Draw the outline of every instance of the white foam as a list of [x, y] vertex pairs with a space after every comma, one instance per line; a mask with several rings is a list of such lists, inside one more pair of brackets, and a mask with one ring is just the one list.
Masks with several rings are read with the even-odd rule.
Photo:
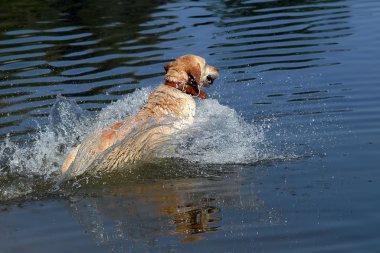
[[195, 120], [193, 126], [187, 131], [177, 136], [173, 139], [173, 143], [176, 147], [174, 154], [166, 154], [166, 156], [172, 156], [188, 160], [194, 162], [218, 164], [251, 164], [263, 159], [267, 159], [268, 153], [265, 136], [265, 131], [266, 125], [258, 125], [246, 122], [236, 111], [226, 106], [219, 104], [218, 100], [210, 99], [198, 101]]
[[[152, 89], [145, 88], [136, 91], [111, 104], [96, 115], [83, 111], [74, 101], [60, 97], [52, 108], [49, 118], [50, 123], [33, 136], [29, 137], [30, 142], [22, 144], [15, 143], [8, 139], [0, 146], [0, 161], [4, 169], [0, 170], [0, 175], [20, 175], [31, 178], [36, 176], [51, 180], [58, 180], [60, 176], [60, 167], [69, 151], [84, 139], [89, 134], [137, 112], [146, 101]], [[268, 150], [265, 135], [266, 124], [256, 124], [252, 122], [246, 122], [235, 110], [220, 104], [216, 99], [198, 100], [194, 125], [188, 130], [173, 137], [169, 144], [171, 148], [162, 150], [166, 152], [158, 152], [160, 157], [168, 157], [184, 159], [193, 162], [208, 164], [251, 164], [272, 156]], [[9, 191], [14, 188], [4, 189]]]
[[36, 135], [28, 136], [28, 142], [20, 144], [12, 141], [7, 137], [5, 141], [0, 147], [0, 157], [1, 167], [6, 168], [0, 171], [3, 174], [16, 174], [28, 177], [38, 176], [50, 179], [59, 176], [59, 171], [62, 164], [69, 151], [77, 145], [89, 134], [108, 125], [136, 112], [146, 100], [151, 90], [152, 89], [141, 89], [131, 94], [127, 95], [122, 99], [112, 104], [103, 110], [97, 115], [91, 115], [87, 112], [83, 110], [72, 100], [61, 97], [59, 97], [53, 106], [49, 118], [49, 124], [43, 128], [40, 128]]

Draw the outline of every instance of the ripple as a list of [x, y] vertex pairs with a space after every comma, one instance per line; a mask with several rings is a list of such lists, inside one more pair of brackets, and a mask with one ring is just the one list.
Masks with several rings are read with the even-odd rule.
[[38, 69], [27, 70], [22, 72], [17, 73], [16, 76], [24, 77], [28, 77], [41, 76], [48, 74], [52, 71], [49, 69], [38, 68]]
[[21, 59], [35, 58], [40, 57], [45, 55], [45, 53], [41, 53], [43, 52], [39, 53], [35, 53], [21, 54], [15, 55], [15, 54], [4, 56], [0, 56], [0, 62], [3, 61], [13, 61]]
[[4, 71], [20, 69], [28, 68], [33, 67], [44, 65], [47, 62], [45, 61], [17, 61], [15, 62], [7, 63], [1, 66], [0, 65], [0, 70]]
[[26, 29], [24, 30], [18, 30], [10, 31], [3, 33], [6, 35], [20, 35], [33, 34], [39, 32], [38, 30]]
[[72, 57], [77, 57], [86, 55], [91, 54], [95, 52], [95, 50], [91, 49], [84, 49], [84, 50], [76, 52], [69, 53], [63, 56], [63, 57], [67, 58]]
[[61, 74], [65, 76], [75, 76], [90, 72], [94, 71], [98, 68], [92, 67], [84, 67], [82, 68], [76, 68], [68, 70], [63, 71]]
[[117, 59], [127, 58], [130, 56], [127, 54], [106, 54], [108, 55], [96, 56], [88, 58], [81, 59], [75, 60], [68, 60], [54, 61], [49, 63], [51, 66], [56, 67], [66, 67], [71, 66], [80, 65], [88, 63], [92, 63], [92, 64], [105, 62], [106, 61]]
[[49, 29], [44, 30], [44, 32], [49, 33], [55, 33], [70, 32], [78, 30], [84, 28], [80, 26], [67, 26], [65, 27], [60, 27]]
[[63, 41], [79, 39], [91, 36], [93, 34], [89, 33], [83, 33], [79, 34], [68, 35], [56, 36], [39, 36], [25, 37], [17, 38], [13, 39], [3, 40], [0, 41], [0, 45], [10, 45], [19, 44], [34, 43], [39, 42], [37, 43], [44, 42], [59, 41]]
[[0, 49], [0, 53], [11, 53], [15, 52], [28, 51], [28, 52], [39, 49], [44, 49], [49, 48], [55, 46], [52, 44], [36, 44], [32, 45], [22, 46], [6, 48]]

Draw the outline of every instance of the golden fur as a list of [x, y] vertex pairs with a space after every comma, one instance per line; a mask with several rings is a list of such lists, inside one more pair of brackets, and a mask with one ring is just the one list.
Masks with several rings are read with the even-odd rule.
[[[75, 176], [80, 174], [90, 166], [94, 166], [98, 170], [104, 171], [116, 169], [121, 167], [126, 163], [140, 159], [144, 154], [152, 152], [171, 135], [188, 127], [192, 124], [195, 113], [196, 105], [194, 98], [190, 95], [168, 85], [162, 84], [151, 93], [146, 104], [142, 107], [138, 113], [114, 124], [101, 132], [92, 134], [69, 153], [61, 168], [62, 175], [69, 171], [71, 175]], [[208, 65], [203, 58], [195, 55], [185, 55], [166, 65], [165, 68], [166, 73], [164, 81], [185, 84], [197, 84], [199, 89], [204, 86], [207, 87], [211, 84], [213, 80], [219, 76], [218, 71], [215, 67]], [[173, 124], [165, 124], [170, 119]]]

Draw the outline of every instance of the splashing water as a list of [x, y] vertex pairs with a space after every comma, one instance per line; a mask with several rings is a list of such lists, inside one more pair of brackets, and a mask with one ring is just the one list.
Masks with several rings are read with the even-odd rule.
[[176, 153], [167, 155], [186, 159], [193, 162], [197, 162], [207, 164], [251, 164], [263, 159], [267, 159], [269, 154], [267, 148], [267, 144], [264, 136], [266, 125], [260, 125], [250, 124], [246, 122], [238, 115], [236, 111], [226, 106], [219, 104], [217, 100], [211, 99], [198, 101], [195, 120], [193, 126], [187, 131], [172, 139], [173, 143], [176, 147]]
[[[49, 118], [49, 123], [45, 128], [41, 128], [37, 134], [30, 137], [30, 142], [21, 144], [13, 142], [7, 138], [0, 148], [0, 180], [7, 181], [1, 188], [0, 200], [13, 198], [33, 192], [35, 177], [42, 181], [57, 182], [60, 177], [60, 167], [69, 151], [81, 142], [90, 134], [114, 123], [137, 112], [146, 101], [152, 90], [151, 88], [144, 88], [126, 96], [122, 99], [110, 105], [94, 116], [82, 109], [73, 101], [59, 96], [51, 111]], [[217, 100], [209, 99], [197, 102], [197, 108], [193, 127], [175, 136], [167, 143], [171, 148], [157, 153], [157, 157], [179, 159], [202, 164], [251, 164], [264, 159], [268, 159], [272, 156], [265, 139], [265, 124], [259, 125], [245, 122], [233, 109], [219, 104]], [[9, 180], [9, 178], [16, 178], [16, 180]], [[18, 187], [14, 188], [17, 181]], [[34, 180], [25, 180], [25, 178]]]

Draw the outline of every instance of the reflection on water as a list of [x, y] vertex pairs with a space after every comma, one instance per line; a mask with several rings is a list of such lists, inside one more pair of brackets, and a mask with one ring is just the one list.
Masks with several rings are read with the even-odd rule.
[[[223, 224], [232, 222], [230, 218], [223, 213], [227, 210], [239, 209], [251, 210], [255, 216], [260, 217], [258, 222], [263, 223], [271, 222], [273, 224], [282, 222], [279, 214], [264, 206], [264, 201], [259, 199], [253, 190], [248, 196], [241, 194], [241, 177], [239, 168], [225, 168], [225, 173], [216, 173], [211, 179], [193, 178], [166, 178], [147, 180], [140, 180], [133, 182], [100, 186], [89, 189], [82, 189], [73, 196], [70, 200], [69, 208], [74, 216], [98, 243], [114, 250], [126, 249], [139, 251], [159, 249], [170, 241], [177, 245], [178, 241], [189, 242], [205, 239], [207, 234], [223, 230]], [[173, 239], [168, 239], [166, 235], [175, 235]], [[161, 170], [166, 168], [155, 167], [154, 170]]]
[[[8, 3], [2, 3], [2, 8], [9, 10], [2, 15], [2, 32], [0, 36], [0, 69], [3, 73], [0, 82], [0, 136], [11, 135], [23, 135], [35, 131], [37, 127], [35, 121], [44, 122], [56, 96], [60, 94], [69, 97], [75, 97], [84, 109], [97, 110], [137, 87], [155, 85], [162, 81], [163, 63], [185, 52], [193, 52], [204, 56], [213, 64], [221, 67], [226, 84], [246, 84], [257, 79], [258, 73], [335, 65], [340, 63], [330, 56], [348, 50], [340, 45], [339, 40], [351, 33], [347, 20], [350, 16], [349, 9], [340, 1], [317, 2], [299, 1], [284, 4], [280, 1], [258, 2], [235, 1], [219, 2], [178, 2], [168, 3], [156, 1], [140, 1], [129, 3], [114, 1], [98, 1], [94, 2], [82, 1], [78, 2], [56, 1], [42, 6], [36, 1], [18, 1], [18, 6]], [[226, 103], [235, 103], [227, 100], [224, 95], [232, 92], [228, 85], [216, 89]], [[255, 104], [266, 104], [278, 101], [260, 96], [255, 92]], [[276, 85], [276, 91], [288, 93]], [[240, 91], [234, 91], [236, 97], [240, 96]], [[243, 109], [252, 111], [251, 107]], [[197, 36], [204, 38], [200, 41]]]

